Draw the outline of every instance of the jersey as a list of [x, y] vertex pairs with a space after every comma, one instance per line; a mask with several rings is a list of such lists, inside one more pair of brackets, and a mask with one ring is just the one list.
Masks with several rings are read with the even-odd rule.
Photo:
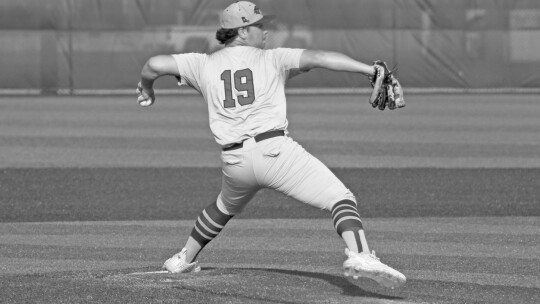
[[286, 116], [286, 108], [285, 85], [291, 69], [299, 69], [300, 59], [303, 49], [281, 48], [266, 50], [248, 46], [227, 47], [212, 54], [189, 53], [172, 55], [176, 62], [181, 79], [180, 85], [185, 84], [197, 90], [203, 97], [208, 106], [209, 122], [210, 128], [217, 143], [224, 147], [241, 142], [258, 134], [274, 130], [286, 130], [288, 123]]

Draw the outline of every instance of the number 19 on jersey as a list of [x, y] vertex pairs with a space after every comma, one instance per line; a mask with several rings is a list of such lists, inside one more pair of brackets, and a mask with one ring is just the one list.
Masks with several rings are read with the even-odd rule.
[[224, 70], [221, 75], [221, 79], [224, 83], [225, 100], [223, 102], [224, 108], [234, 108], [236, 105], [236, 101], [233, 96], [232, 86], [241, 94], [236, 95], [238, 103], [242, 106], [248, 105], [253, 103], [255, 99], [253, 80], [253, 75], [251, 69], [244, 69], [233, 72], [233, 74], [231, 70]]

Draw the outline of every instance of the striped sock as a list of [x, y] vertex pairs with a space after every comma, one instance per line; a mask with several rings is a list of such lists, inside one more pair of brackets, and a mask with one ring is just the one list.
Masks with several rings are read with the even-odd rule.
[[197, 219], [194, 227], [190, 235], [194, 239], [203, 247], [216, 237], [221, 231], [227, 223], [233, 216], [224, 213], [219, 210], [215, 202], [204, 209], [201, 213]]
[[[352, 251], [361, 252], [362, 250], [362, 238], [366, 239], [363, 233], [363, 227], [357, 209], [356, 204], [350, 200], [344, 200], [335, 204], [332, 209], [332, 217], [335, 229], [340, 236], [344, 239], [347, 244], [354, 243], [356, 247]], [[352, 233], [344, 233], [349, 231]], [[367, 245], [366, 241], [363, 242]]]

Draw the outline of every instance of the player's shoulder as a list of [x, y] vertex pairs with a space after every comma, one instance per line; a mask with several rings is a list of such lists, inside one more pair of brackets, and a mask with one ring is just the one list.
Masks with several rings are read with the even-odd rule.
[[178, 54], [172, 54], [172, 58], [173, 57], [178, 67], [180, 74], [183, 75], [193, 73], [198, 73], [205, 65], [207, 61], [207, 55], [202, 53], [180, 53]]
[[267, 51], [270, 57], [279, 65], [289, 66], [293, 66], [297, 64], [300, 60], [301, 55], [305, 49], [288, 48], [278, 47], [280, 48], [268, 49]]
[[303, 52], [304, 50], [305, 49], [292, 48], [280, 47], [276, 47], [278, 48], [274, 48], [265, 50], [265, 51], [274, 56], [290, 56], [295, 54], [299, 54]]
[[193, 53], [184, 53], [172, 54], [173, 57], [176, 58], [184, 60], [205, 60], [208, 56], [207, 54], [203, 53], [195, 53], [191, 52]]

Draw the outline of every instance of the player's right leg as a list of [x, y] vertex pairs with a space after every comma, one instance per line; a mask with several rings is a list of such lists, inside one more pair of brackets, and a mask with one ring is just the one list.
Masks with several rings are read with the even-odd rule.
[[222, 153], [222, 189], [216, 201], [205, 208], [200, 214], [195, 223], [191, 233], [182, 251], [176, 254], [165, 262], [166, 263], [162, 266], [170, 272], [175, 273], [196, 272], [200, 270], [196, 258], [205, 246], [219, 235], [219, 234], [225, 226], [234, 215], [239, 214], [259, 189], [259, 187], [253, 175], [250, 158], [244, 149], [239, 149]]
[[172, 273], [199, 272], [200, 268], [196, 259], [201, 250], [218, 235], [228, 222], [233, 216], [221, 210], [218, 206], [218, 202], [215, 202], [206, 207], [200, 214], [196, 221], [191, 233], [183, 249], [165, 262], [163, 266], [165, 269]]

